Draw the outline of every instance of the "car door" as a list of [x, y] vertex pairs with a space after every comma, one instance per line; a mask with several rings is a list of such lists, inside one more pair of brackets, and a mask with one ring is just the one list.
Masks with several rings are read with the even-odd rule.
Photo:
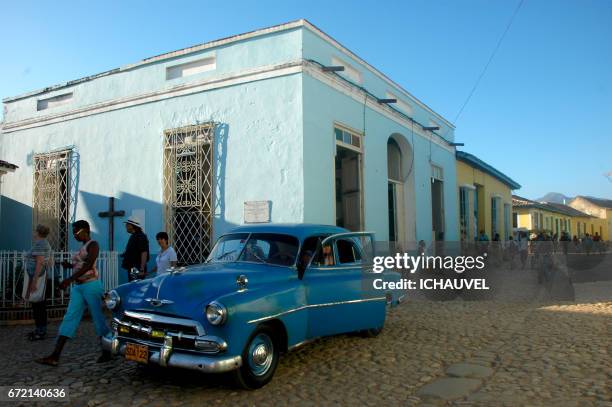
[[311, 338], [380, 327], [384, 324], [385, 312], [385, 294], [372, 288], [371, 257], [366, 255], [360, 240], [368, 236], [373, 241], [372, 233], [357, 232], [355, 233], [343, 233], [330, 236], [322, 240], [309, 266], [305, 271], [303, 281], [305, 286], [308, 311], [308, 337]]

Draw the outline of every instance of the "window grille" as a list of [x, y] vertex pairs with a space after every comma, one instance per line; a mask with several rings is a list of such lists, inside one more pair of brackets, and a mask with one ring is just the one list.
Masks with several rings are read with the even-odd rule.
[[212, 235], [213, 173], [213, 152], [215, 124], [211, 123], [167, 130], [164, 136], [164, 205], [166, 230], [177, 253], [178, 263], [184, 265], [204, 262], [211, 249]]
[[69, 149], [61, 151], [38, 154], [33, 157], [34, 166], [33, 211], [33, 227], [40, 223], [50, 228], [48, 240], [52, 248], [56, 251], [67, 251], [68, 245], [69, 228], [73, 193], [71, 187], [76, 184], [71, 178], [76, 175], [73, 150]]

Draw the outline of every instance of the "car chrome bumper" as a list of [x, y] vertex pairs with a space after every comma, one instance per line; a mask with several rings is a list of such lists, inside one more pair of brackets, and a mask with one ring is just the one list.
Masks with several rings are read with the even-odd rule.
[[[239, 368], [242, 364], [242, 360], [241, 356], [214, 356], [214, 357], [177, 351], [173, 351], [171, 347], [169, 347], [164, 344], [161, 348], [150, 351], [149, 362], [155, 364], [166, 367], [175, 367], [200, 371], [206, 373], [219, 373], [231, 371]], [[127, 341], [121, 340], [115, 336], [102, 337], [102, 347], [114, 355], [124, 355]]]

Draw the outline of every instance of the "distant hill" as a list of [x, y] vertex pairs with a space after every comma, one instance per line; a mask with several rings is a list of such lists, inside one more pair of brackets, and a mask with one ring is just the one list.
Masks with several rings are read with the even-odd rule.
[[535, 200], [541, 202], [549, 202], [563, 204], [565, 199], [565, 203], [567, 204], [572, 198], [556, 192], [550, 192], [546, 194], [542, 197]]

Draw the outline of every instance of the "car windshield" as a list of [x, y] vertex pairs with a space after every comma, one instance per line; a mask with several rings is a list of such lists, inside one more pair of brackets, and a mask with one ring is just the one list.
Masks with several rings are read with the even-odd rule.
[[242, 261], [245, 262], [255, 262], [285, 266], [292, 266], [295, 262], [299, 246], [299, 242], [297, 238], [288, 235], [271, 233], [236, 233], [223, 236], [218, 241], [211, 252], [207, 260], [210, 263]]

